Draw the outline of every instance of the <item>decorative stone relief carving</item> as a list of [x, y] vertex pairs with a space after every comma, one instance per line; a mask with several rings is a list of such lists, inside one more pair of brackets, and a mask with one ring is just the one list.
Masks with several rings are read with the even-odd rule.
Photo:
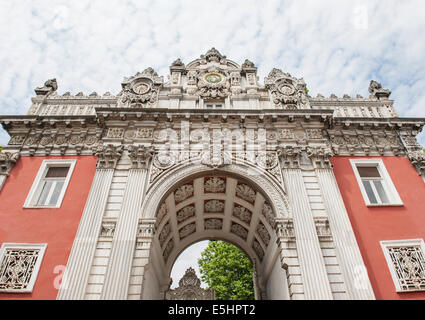
[[209, 151], [202, 152], [201, 155], [201, 163], [210, 167], [215, 168], [219, 168], [232, 163], [232, 158], [230, 153], [221, 151], [221, 145], [215, 147], [213, 146], [211, 147]]
[[255, 252], [257, 255], [260, 261], [262, 261], [264, 257], [264, 251], [261, 246], [259, 242], [256, 240], [254, 240], [252, 244], [252, 247]]
[[306, 129], [307, 138], [310, 139], [315, 140], [324, 139], [323, 134], [321, 129]]
[[285, 240], [294, 240], [295, 236], [293, 224], [292, 220], [288, 219], [277, 219], [276, 221], [275, 228], [278, 238]]
[[193, 196], [194, 192], [194, 189], [193, 184], [186, 184], [181, 186], [174, 192], [174, 196], [175, 202], [177, 204]]
[[36, 92], [37, 96], [41, 95], [42, 96], [50, 94], [56, 91], [57, 91], [58, 87], [56, 79], [55, 78], [53, 79], [47, 80], [44, 84], [44, 86], [42, 87], [37, 87], [35, 90], [35, 94]]
[[150, 180], [151, 182], [164, 171], [172, 167], [176, 162], [176, 157], [172, 152], [168, 151], [159, 151], [153, 158], [153, 166], [151, 172], [151, 176]]
[[207, 193], [225, 193], [226, 185], [226, 181], [224, 178], [218, 177], [206, 177], [204, 181], [204, 192]]
[[308, 158], [312, 161], [313, 166], [316, 168], [330, 168], [333, 166], [330, 162], [330, 158], [334, 155], [332, 151], [329, 147], [325, 146], [312, 147], [308, 146], [306, 150], [306, 154]]
[[121, 157], [122, 155], [123, 147], [122, 145], [118, 146], [114, 146], [114, 145], [109, 144], [107, 145], [100, 145], [96, 147], [93, 151], [95, 156], [99, 157], [97, 164], [97, 168], [100, 169], [113, 169], [115, 168], [118, 161]]
[[277, 153], [280, 159], [281, 159], [281, 163], [283, 168], [299, 168], [301, 157], [301, 153], [302, 151], [300, 147], [296, 146], [292, 146], [286, 145], [288, 146], [281, 147], [277, 147]]
[[193, 205], [189, 205], [178, 211], [176, 217], [178, 224], [180, 224], [195, 215], [195, 206]]
[[236, 187], [236, 196], [252, 204], [254, 204], [256, 196], [256, 191], [246, 184], [242, 183], [239, 183]]
[[109, 238], [113, 238], [115, 231], [116, 225], [116, 221], [103, 221], [102, 224], [101, 229], [100, 236]]
[[327, 218], [315, 218], [315, 222], [317, 234], [320, 239], [325, 240], [323, 239], [332, 240], [332, 235], [331, 230], [329, 224], [329, 222]]
[[24, 143], [26, 135], [13, 135], [8, 144], [11, 145], [22, 145]]
[[196, 225], [195, 223], [191, 223], [187, 225], [186, 225], [179, 230], [179, 236], [181, 240], [188, 236], [196, 231]]
[[189, 268], [179, 282], [179, 286], [175, 289], [171, 289], [166, 292], [165, 297], [166, 300], [214, 300], [214, 289], [205, 289], [201, 288], [201, 282], [197, 276], [193, 268]]
[[275, 219], [272, 208], [266, 201], [263, 205], [262, 211], [262, 215], [264, 216], [266, 220], [270, 225], [270, 226], [274, 227], [275, 223]]
[[242, 221], [249, 225], [251, 223], [252, 215], [251, 211], [250, 211], [244, 207], [240, 206], [235, 204], [234, 208], [233, 209], [232, 215]]
[[279, 138], [281, 139], [290, 140], [294, 139], [294, 133], [292, 129], [283, 129], [279, 130]]
[[158, 99], [159, 89], [163, 83], [163, 78], [158, 76], [158, 74], [151, 68], [146, 68], [142, 73], [138, 73], [134, 76], [130, 78], [125, 78], [122, 84], [123, 90], [119, 99], [118, 104], [119, 107], [152, 107], [156, 104]]
[[373, 80], [370, 81], [369, 89], [368, 90], [371, 95], [370, 97], [373, 98], [382, 99], [380, 98], [387, 99], [388, 99], [391, 94], [391, 91], [388, 89], [383, 89], [381, 84]]
[[107, 132], [107, 133], [106, 137], [109, 138], [119, 139], [124, 137], [124, 128], [109, 128]]
[[168, 242], [163, 252], [163, 257], [165, 262], [167, 261], [170, 254], [173, 249], [175, 244], [174, 245], [174, 240], [172, 237]]
[[153, 147], [138, 146], [134, 145], [130, 145], [127, 147], [128, 153], [128, 155], [131, 161], [133, 170], [134, 169], [147, 169], [149, 165], [150, 159], [153, 157], [154, 151]]
[[289, 74], [285, 73], [278, 69], [273, 69], [267, 77], [266, 77], [264, 82], [267, 89], [269, 90], [276, 108], [285, 109], [303, 109], [310, 108], [309, 100], [306, 91], [306, 85], [303, 79], [297, 79], [293, 77]]
[[242, 226], [241, 225], [236, 223], [232, 223], [231, 228], [231, 232], [236, 235], [243, 239], [244, 240], [246, 240], [248, 235], [248, 231]]
[[138, 225], [137, 236], [138, 239], [142, 238], [146, 238], [151, 239], [153, 238], [156, 227], [155, 220], [153, 219], [144, 219], [140, 221]]
[[259, 222], [257, 226], [256, 230], [261, 239], [265, 245], [267, 247], [270, 241], [270, 236], [266, 228], [263, 223]]
[[210, 219], [205, 219], [204, 226], [205, 230], [221, 230], [223, 225], [223, 221], [222, 219], [212, 218]]
[[412, 164], [417, 170], [420, 175], [425, 175], [425, 153], [422, 151], [411, 151], [413, 152], [408, 152], [408, 157]]
[[166, 205], [167, 204], [163, 203], [158, 210], [156, 217], [156, 222], [155, 227], [157, 228], [161, 223], [164, 217], [168, 214], [168, 210]]
[[214, 199], [212, 200], [205, 201], [204, 206], [204, 212], [207, 213], [223, 213], [224, 211], [225, 204], [224, 201]]
[[20, 153], [18, 152], [13, 153], [9, 152], [0, 152], [0, 174], [8, 176], [10, 172], [10, 171], [19, 159], [20, 157]]
[[162, 248], [165, 241], [169, 235], [171, 231], [171, 226], [169, 220], [164, 226], [161, 231], [158, 238], [159, 242]]

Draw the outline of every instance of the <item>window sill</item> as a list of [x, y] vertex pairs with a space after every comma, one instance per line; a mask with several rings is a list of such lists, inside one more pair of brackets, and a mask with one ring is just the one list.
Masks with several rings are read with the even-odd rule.
[[405, 205], [402, 203], [394, 203], [392, 204], [366, 204], [367, 207], [401, 207]]
[[58, 209], [61, 207], [59, 206], [23, 206], [24, 209]]

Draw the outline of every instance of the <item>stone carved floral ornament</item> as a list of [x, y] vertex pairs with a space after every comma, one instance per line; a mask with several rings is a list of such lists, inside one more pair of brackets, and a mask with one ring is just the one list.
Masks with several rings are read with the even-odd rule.
[[145, 169], [148, 168], [149, 162], [152, 157], [153, 157], [154, 153], [155, 152], [153, 147], [131, 145], [127, 147], [128, 155], [132, 163], [132, 168], [137, 169], [137, 168], [141, 168]]
[[231, 94], [230, 89], [231, 86], [230, 81], [230, 77], [228, 74], [228, 72], [220, 68], [215, 67], [211, 67], [206, 70], [198, 71], [197, 78], [197, 85], [198, 89], [197, 94], [203, 98], [225, 98]]
[[265, 87], [269, 90], [272, 97], [272, 100], [276, 108], [283, 109], [303, 109], [310, 108], [308, 96], [307, 97], [306, 85], [303, 79], [299, 79], [292, 77], [289, 73], [285, 73], [278, 69], [273, 69], [270, 73], [265, 79]]
[[14, 153], [6, 152], [0, 152], [0, 174], [3, 175], [8, 175], [13, 166], [14, 166], [20, 157], [20, 153], [18, 152]]
[[125, 78], [122, 84], [122, 92], [119, 100], [118, 105], [122, 107], [151, 107], [157, 103], [159, 91], [160, 88], [163, 84], [163, 77], [159, 77], [157, 73], [153, 69], [149, 67], [142, 72], [137, 74], [130, 78]]
[[107, 145], [98, 145], [97, 147], [93, 148], [93, 151], [94, 155], [98, 157], [98, 161], [97, 166], [100, 169], [114, 169], [119, 159], [121, 158], [123, 150], [123, 146], [122, 145], [118, 146], [114, 146], [114, 145], [109, 144]]

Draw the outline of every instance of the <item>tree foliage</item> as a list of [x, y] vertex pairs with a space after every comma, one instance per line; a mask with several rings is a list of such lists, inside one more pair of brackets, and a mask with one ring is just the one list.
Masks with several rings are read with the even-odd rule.
[[201, 253], [201, 257], [198, 261], [202, 280], [208, 284], [209, 288], [215, 289], [215, 295], [218, 300], [254, 300], [253, 275], [253, 271], [251, 263], [247, 256], [238, 248], [231, 244], [223, 241], [210, 241], [208, 247]]

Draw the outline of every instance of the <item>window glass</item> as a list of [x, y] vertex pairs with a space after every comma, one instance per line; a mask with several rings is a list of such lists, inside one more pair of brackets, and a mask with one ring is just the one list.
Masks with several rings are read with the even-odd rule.
[[370, 167], [365, 167], [359, 166], [357, 167], [360, 177], [365, 178], [371, 178], [375, 177], [379, 178], [381, 177], [378, 170], [376, 166]]
[[375, 204], [379, 203], [378, 202], [373, 191], [371, 184], [371, 182], [367, 180], [363, 180], [365, 181], [362, 181], [369, 199], [370, 203]]

